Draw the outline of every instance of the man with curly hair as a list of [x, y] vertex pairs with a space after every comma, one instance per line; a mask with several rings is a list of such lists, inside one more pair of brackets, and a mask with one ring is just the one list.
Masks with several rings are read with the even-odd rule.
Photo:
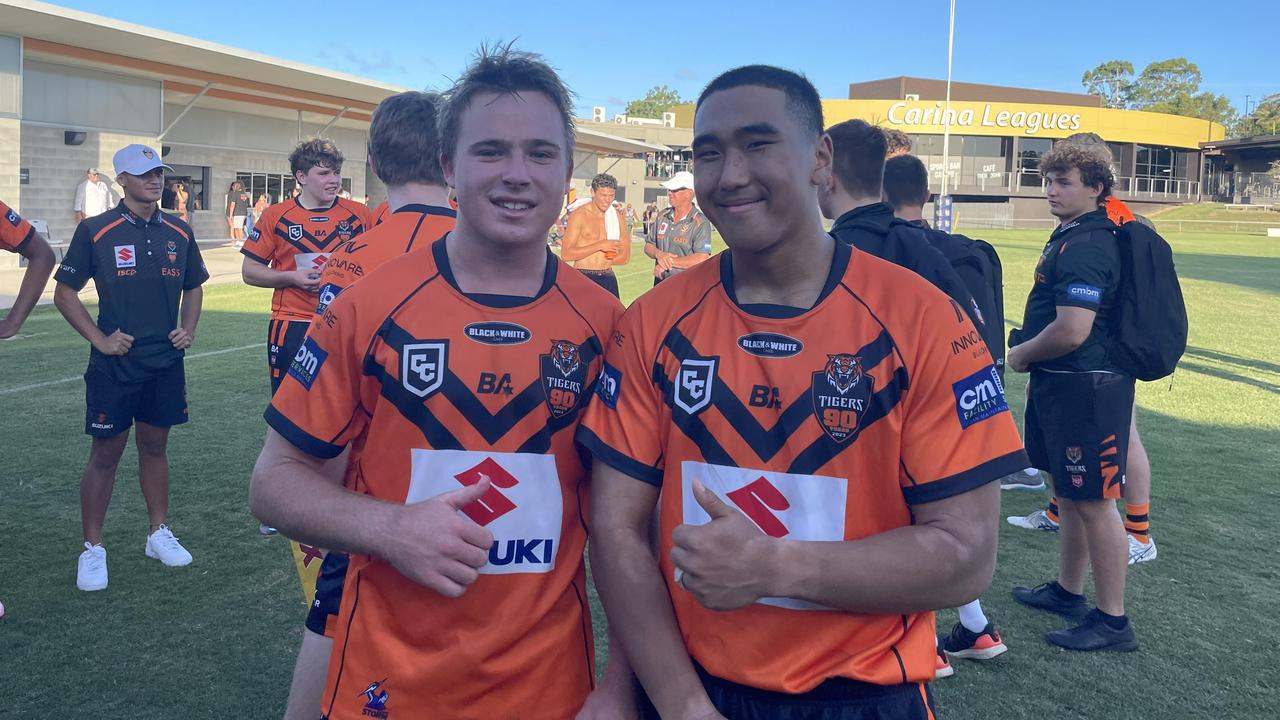
[[591, 183], [591, 201], [569, 213], [561, 254], [563, 260], [574, 263], [577, 270], [615, 296], [619, 296], [618, 282], [612, 267], [626, 265], [630, 258], [630, 228], [627, 220], [621, 211], [613, 205], [618, 182], [612, 175], [601, 173], [594, 177]]
[[886, 140], [886, 160], [901, 156], [908, 155], [911, 153], [913, 145], [911, 138], [903, 131], [893, 128], [881, 128]]
[[[1061, 222], [1051, 235], [1038, 262], [1021, 329], [1011, 333], [1006, 365], [1017, 372], [1030, 372], [1023, 434], [1033, 466], [1052, 475], [1060, 513], [1060, 559], [1057, 579], [1034, 588], [1014, 587], [1013, 596], [1022, 604], [1062, 615], [1078, 623], [1070, 628], [1046, 633], [1048, 643], [1076, 651], [1133, 651], [1139, 646], [1123, 605], [1128, 555], [1124, 529], [1114, 501], [1123, 495], [1135, 382], [1108, 359], [1108, 324], [1115, 305], [1122, 265], [1112, 223], [1104, 207], [1113, 185], [1109, 153], [1089, 145], [1061, 142], [1040, 160], [1050, 212]], [[1090, 610], [1083, 593], [1085, 576], [1091, 566], [1095, 581], [1097, 606]]]

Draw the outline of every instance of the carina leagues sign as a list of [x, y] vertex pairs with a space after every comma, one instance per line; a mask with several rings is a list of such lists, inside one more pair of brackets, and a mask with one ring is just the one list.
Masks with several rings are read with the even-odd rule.
[[944, 110], [944, 103], [936, 102], [933, 107], [910, 106], [905, 102], [897, 102], [890, 106], [887, 117], [891, 124], [905, 126], [941, 126], [947, 124], [958, 128], [979, 127], [1006, 128], [1021, 130], [1030, 136], [1042, 130], [1077, 131], [1081, 126], [1081, 113], [996, 110], [991, 103], [983, 105], [980, 117], [973, 108]]

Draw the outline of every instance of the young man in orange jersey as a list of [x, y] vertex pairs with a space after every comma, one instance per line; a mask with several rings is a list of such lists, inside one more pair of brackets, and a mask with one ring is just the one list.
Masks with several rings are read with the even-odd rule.
[[370, 210], [360, 203], [340, 198], [343, 156], [335, 144], [325, 139], [312, 139], [299, 144], [288, 159], [300, 192], [298, 196], [273, 205], [258, 219], [243, 248], [242, 277], [248, 285], [274, 289], [268, 335], [268, 356], [271, 390], [274, 394], [304, 338], [316, 308], [320, 274], [327, 264], [331, 253], [340, 243], [352, 240], [372, 225]]
[[[316, 316], [321, 323], [328, 306], [348, 287], [386, 263], [437, 240], [453, 228], [457, 213], [448, 205], [448, 191], [439, 162], [438, 115], [441, 96], [414, 90], [384, 99], [375, 110], [369, 132], [369, 166], [387, 188], [389, 209], [381, 222], [358, 237], [336, 246], [321, 276]], [[315, 590], [294, 672], [286, 719], [311, 720], [321, 714], [320, 701], [348, 564], [346, 552], [327, 552], [314, 580]]]
[[[921, 277], [830, 237], [819, 222], [818, 190], [828, 182], [832, 156], [817, 92], [804, 77], [779, 68], [749, 65], [713, 79], [698, 99], [694, 119], [695, 189], [701, 206], [730, 250], [665, 282], [630, 305], [611, 343], [599, 388], [578, 435], [595, 457], [591, 498], [593, 571], [609, 620], [658, 715], [670, 718], [932, 718], [925, 682], [933, 678], [936, 647], [933, 609], [963, 605], [987, 588], [994, 568], [999, 477], [1028, 465], [990, 354], [951, 353], [951, 340], [976, 331], [964, 311]], [[659, 506], [659, 560], [649, 550], [654, 505]]]
[[[385, 266], [345, 290], [317, 321], [266, 414], [271, 430], [254, 474], [250, 503], [258, 517], [307, 542], [352, 553], [321, 710], [329, 720], [426, 714], [460, 720], [502, 717], [618, 717], [633, 705], [631, 679], [620, 652], [596, 687], [584, 566], [586, 469], [571, 436], [599, 373], [621, 303], [549, 253], [544, 242], [568, 185], [573, 157], [569, 94], [553, 71], [534, 56], [505, 48], [481, 55], [453, 89], [442, 119], [441, 165], [461, 204], [454, 232]], [[352, 446], [346, 488], [324, 464]]]
[[17, 296], [5, 317], [0, 320], [0, 340], [15, 336], [36, 304], [57, 262], [56, 256], [43, 236], [36, 232], [32, 226], [7, 205], [0, 201], [0, 250], [16, 253], [26, 259], [28, 264]]

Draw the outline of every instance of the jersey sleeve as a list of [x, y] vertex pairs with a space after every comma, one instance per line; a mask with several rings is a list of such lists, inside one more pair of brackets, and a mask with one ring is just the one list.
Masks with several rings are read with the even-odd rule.
[[241, 250], [242, 254], [264, 264], [269, 265], [275, 256], [278, 240], [274, 231], [279, 219], [279, 211], [272, 207], [266, 210], [256, 221], [254, 227], [250, 231]]
[[331, 307], [325, 317], [314, 321], [302, 345], [290, 363], [285, 377], [264, 415], [267, 424], [301, 450], [316, 457], [330, 459], [340, 454], [345, 446], [363, 430], [368, 418], [361, 399], [362, 361], [368, 338], [359, 338], [356, 308], [349, 297], [342, 297]]
[[191, 290], [203, 284], [210, 278], [197, 242], [192, 231], [189, 241], [187, 260], [187, 264], [184, 275], [183, 290]]
[[1002, 380], [987, 349], [954, 341], [978, 336], [969, 317], [955, 309], [943, 294], [932, 290], [918, 324], [913, 348], [903, 347], [908, 368], [909, 386], [904, 405], [900, 481], [904, 497], [910, 505], [932, 502], [964, 493], [1030, 465], [1005, 396]]
[[697, 222], [696, 226], [691, 235], [690, 242], [690, 246], [693, 253], [705, 253], [709, 255], [712, 251], [711, 236], [711, 224], [704, 218]]
[[1060, 250], [1056, 265], [1056, 275], [1053, 286], [1055, 305], [1077, 307], [1096, 311], [1100, 308], [1103, 298], [1118, 281], [1119, 258], [1109, 233], [1090, 233], [1084, 237], [1068, 238]]
[[658, 486], [662, 484], [663, 470], [661, 429], [664, 425], [661, 416], [663, 407], [657, 386], [652, 381], [653, 355], [643, 331], [641, 308], [634, 306], [623, 314], [607, 345], [605, 361], [596, 385], [596, 394], [591, 400], [576, 435], [576, 440], [596, 458], [613, 468], [636, 479]]
[[0, 245], [0, 249], [15, 252], [21, 252], [25, 246], [36, 233], [30, 224], [10, 208], [0, 202]]
[[94, 275], [96, 271], [96, 265], [91, 231], [86, 222], [81, 222], [76, 230], [66, 253], [54, 277], [56, 282], [65, 284], [77, 291], [81, 290]]

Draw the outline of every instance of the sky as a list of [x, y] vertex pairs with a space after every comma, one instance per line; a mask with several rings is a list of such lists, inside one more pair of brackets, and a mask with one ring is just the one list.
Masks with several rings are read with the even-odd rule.
[[[802, 71], [827, 99], [848, 98], [848, 83], [903, 75], [942, 79], [946, 78], [948, 0], [768, 2], [626, 2], [546, 3], [499, 0], [442, 3], [431, 1], [213, 3], [166, 0], [132, 0], [128, 3], [61, 0], [60, 5], [409, 88], [440, 89], [448, 86], [481, 43], [515, 39], [517, 47], [544, 55], [577, 94], [577, 115], [588, 115], [592, 106], [604, 105], [611, 116], [655, 85], [666, 85], [690, 101], [719, 72], [742, 64], [767, 63]], [[1205, 12], [1214, 5], [1183, 0], [1129, 0], [1079, 3], [1069, 15], [1061, 12], [1063, 1], [957, 0], [953, 80], [1048, 90], [1081, 91], [1082, 73], [1110, 59], [1130, 60], [1138, 72], [1149, 62], [1183, 56], [1201, 67], [1204, 90], [1227, 95], [1240, 113], [1246, 102], [1280, 92], [1280, 66], [1275, 59], [1276, 28], [1280, 26], [1280, 2], [1249, 0], [1251, 16], [1233, 19]]]

